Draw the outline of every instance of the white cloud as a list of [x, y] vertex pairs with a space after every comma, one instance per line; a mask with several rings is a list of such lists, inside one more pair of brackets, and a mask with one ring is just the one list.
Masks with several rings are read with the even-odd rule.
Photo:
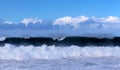
[[13, 22], [12, 21], [8, 21], [7, 19], [7, 21], [3, 19], [0, 19], [0, 24], [13, 24]]
[[14, 23], [10, 21], [6, 21], [3, 23], [8, 24], [12, 24]]
[[92, 20], [93, 20], [97, 23], [99, 23], [99, 25], [102, 25], [103, 29], [115, 29], [120, 28], [120, 18], [115, 16], [111, 16], [100, 18], [98, 18], [94, 16], [93, 18], [92, 16]]
[[25, 23], [23, 24], [28, 25], [29, 23], [33, 23], [33, 24], [37, 23], [41, 23], [42, 21], [42, 20], [34, 18], [25, 18], [27, 19], [23, 19], [21, 23]]
[[84, 16], [81, 16], [73, 18], [69, 16], [64, 17], [60, 18], [59, 18], [54, 21], [53, 24], [54, 25], [62, 25], [60, 26], [64, 25], [68, 25], [68, 24], [73, 26], [76, 27], [79, 23], [84, 22], [88, 20], [88, 17]]
[[[74, 27], [75, 28], [79, 28], [80, 27], [85, 28], [83, 27], [92, 28], [102, 28], [103, 26], [103, 30], [105, 28], [120, 28], [120, 26], [118, 26], [120, 22], [120, 18], [115, 16], [110, 16], [102, 18], [98, 18], [94, 16], [90, 17], [84, 16], [74, 17], [76, 18], [68, 16], [67, 16], [65, 17], [59, 18], [54, 21], [53, 24], [54, 25], [66, 26], [70, 25]], [[116, 23], [118, 24], [113, 24]], [[81, 23], [83, 24], [80, 24]], [[109, 24], [106, 24], [107, 23]]]
[[[16, 29], [20, 30], [19, 29], [23, 31], [25, 30], [23, 29], [32, 30], [44, 30], [49, 31], [45, 33], [51, 33], [51, 31], [55, 32], [59, 32], [56, 30], [60, 30], [61, 34], [63, 31], [66, 35], [67, 33], [72, 34], [87, 33], [87, 32], [90, 33], [88, 32], [95, 33], [93, 32], [98, 33], [110, 33], [112, 34], [116, 32], [116, 34], [119, 33], [119, 35], [120, 35], [119, 31], [120, 32], [119, 28], [120, 30], [120, 18], [115, 16], [111, 16], [100, 18], [102, 17], [97, 18], [99, 17], [92, 16], [90, 17], [86, 16], [82, 16], [76, 17], [67, 16], [65, 17], [59, 18], [54, 21], [48, 21], [34, 18], [30, 18], [24, 19], [20, 22], [23, 23], [26, 25], [30, 24], [28, 23], [32, 23], [35, 24], [31, 27], [24, 26], [21, 27], [20, 25], [22, 24], [18, 24], [14, 26], [14, 23], [13, 23], [9, 21], [0, 20], [0, 29], [5, 30], [3, 29], [8, 29], [6, 30], [11, 29], [9, 30], [13, 29], [18, 30]], [[42, 24], [37, 24], [36, 26], [36, 23], [40, 23]], [[5, 24], [10, 24], [12, 25], [7, 25]], [[4, 26], [4, 27], [1, 25], [6, 25]], [[42, 31], [41, 32], [45, 32], [46, 31]], [[39, 33], [40, 31], [38, 32], [35, 33]], [[34, 34], [33, 32], [32, 34]]]
[[[115, 16], [110, 16], [101, 18], [100, 16], [100, 18], [93, 16], [90, 17], [86, 16], [73, 17], [69, 16], [64, 16], [66, 17], [59, 18], [52, 22], [47, 22], [43, 20], [35, 18], [26, 18], [21, 21], [21, 23], [25, 24], [26, 26], [30, 23], [36, 24], [37, 23], [46, 23], [45, 25], [43, 24], [43, 27], [39, 27], [38, 24], [37, 26], [35, 25], [33, 25], [37, 27], [38, 26], [39, 28], [43, 28], [47, 27], [48, 29], [48, 27], [53, 28], [58, 28], [58, 29], [60, 28], [73, 29], [71, 28], [76, 29], [83, 28], [84, 29], [88, 28], [92, 29], [90, 28], [95, 29], [95, 28], [102, 29], [107, 29], [112, 28], [110, 29], [115, 28], [120, 28], [120, 18]], [[1, 20], [1, 23], [4, 24], [13, 24], [13, 22], [7, 21], [5, 21]], [[54, 26], [54, 25], [58, 25], [59, 26]], [[50, 24], [46, 24], [48, 23], [50, 23]]]
[[120, 18], [115, 16], [108, 16], [110, 17], [98, 18], [94, 18], [97, 22], [110, 23], [120, 23]]
[[[69, 25], [74, 27], [75, 28], [79, 27], [81, 24], [79, 23], [83, 23], [83, 25], [85, 21], [87, 24], [87, 21], [91, 20], [94, 21], [93, 23], [97, 23], [97, 25], [103, 23], [103, 24], [110, 23], [120, 23], [120, 18], [115, 16], [111, 16], [100, 18], [95, 17], [95, 16], [90, 17], [84, 16], [74, 17], [68, 16], [64, 16], [66, 17], [59, 18], [54, 21], [53, 20], [53, 25], [57, 25], [62, 26]], [[23, 24], [28, 25], [30, 23], [34, 23], [32, 24], [39, 23], [45, 22], [40, 19], [34, 18], [25, 18], [27, 19], [23, 19], [21, 23], [25, 23]], [[13, 22], [6, 21], [6, 23], [12, 24], [11, 23]], [[92, 21], [90, 24], [91, 24], [90, 26], [92, 26]], [[89, 25], [89, 22], [88, 21], [88, 25]], [[93, 24], [94, 25], [96, 24]]]

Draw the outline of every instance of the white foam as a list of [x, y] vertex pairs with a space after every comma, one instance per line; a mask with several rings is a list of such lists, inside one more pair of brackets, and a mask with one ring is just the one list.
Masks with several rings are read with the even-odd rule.
[[35, 47], [31, 45], [32, 46], [21, 46], [17, 47], [13, 45], [7, 44], [3, 47], [0, 47], [0, 59], [9, 59], [7, 60], [12, 59], [18, 60], [31, 59], [56, 59], [67, 58], [71, 58], [75, 59], [73, 58], [89, 57], [120, 57], [120, 54], [117, 53], [120, 53], [120, 47], [116, 46], [117, 47], [94, 47], [96, 46], [92, 47], [88, 46], [84, 47], [73, 46], [67, 47], [59, 47], [51, 46], [43, 45], [40, 47]]
[[6, 38], [7, 37], [0, 37], [0, 41], [4, 41]]

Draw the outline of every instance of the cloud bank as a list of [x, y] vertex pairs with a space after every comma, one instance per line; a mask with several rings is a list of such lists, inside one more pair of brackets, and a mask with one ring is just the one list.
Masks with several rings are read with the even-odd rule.
[[[23, 35], [25, 33], [31, 33], [33, 34], [34, 32], [39, 35], [42, 35], [44, 32], [47, 36], [48, 35], [51, 33], [55, 33], [55, 32], [59, 34], [60, 33], [70, 35], [77, 35], [86, 34], [86, 35], [90, 33], [91, 35], [91, 33], [95, 34], [93, 33], [104, 34], [111, 34], [118, 35], [120, 36], [119, 30], [120, 28], [120, 18], [115, 16], [101, 17], [97, 18], [99, 17], [91, 16], [92, 17], [84, 16], [73, 17], [69, 16], [65, 16], [65, 17], [58, 18], [54, 20], [45, 20], [34, 18], [26, 18], [21, 21], [19, 22], [21, 23], [16, 24], [10, 21], [5, 21], [1, 19], [0, 22], [0, 28], [1, 32], [3, 29], [3, 31], [0, 35], [5, 35], [5, 30], [8, 30], [9, 34], [11, 29], [11, 31], [14, 31], [14, 33], [18, 32], [17, 30], [21, 31], [21, 34], [23, 31]], [[12, 35], [12, 32], [11, 33]]]
[[[36, 25], [40, 26], [41, 25], [45, 25], [46, 23], [46, 26], [51, 25], [51, 29], [53, 27], [54, 29], [55, 26], [59, 27], [57, 26], [63, 27], [61, 26], [65, 27], [70, 26], [74, 28], [86, 27], [87, 25], [88, 28], [92, 26], [94, 27], [97, 26], [95, 27], [103, 25], [101, 26], [105, 27], [112, 27], [113, 28], [118, 27], [118, 26], [120, 23], [120, 18], [115, 16], [111, 16], [98, 18], [94, 16], [90, 17], [84, 16], [73, 17], [69, 16], [64, 16], [66, 17], [62, 17], [55, 20], [45, 20], [34, 18], [26, 18], [22, 20], [19, 24], [16, 24], [10, 21], [5, 21], [1, 19], [0, 21], [0, 25], [6, 25], [6, 28], [10, 23], [11, 26], [14, 25], [12, 26], [17, 25], [15, 26], [19, 25], [17, 26], [21, 25], [25, 26], [23, 25], [27, 26], [25, 28], [29, 27], [30, 25], [34, 25], [32, 26]], [[115, 26], [110, 26], [113, 25]]]
[[26, 26], [30, 23], [36, 24], [37, 23], [41, 23], [43, 21], [41, 19], [33, 18], [26, 18], [22, 20], [21, 23], [24, 23]]
[[88, 17], [84, 16], [81, 16], [73, 18], [71, 16], [67, 16], [65, 17], [59, 18], [54, 21], [53, 24], [54, 25], [58, 25], [62, 26], [67, 25], [72, 25], [74, 27], [78, 27], [78, 24], [82, 22], [84, 22], [88, 20]]
[[95, 29], [97, 33], [99, 29], [100, 32], [100, 30], [108, 32], [106, 31], [116, 31], [117, 29], [117, 32], [120, 27], [120, 18], [115, 16], [111, 16], [98, 18], [94, 16], [89, 17], [85, 16], [73, 17], [67, 16], [65, 17], [59, 18], [54, 21], [53, 24], [54, 25], [58, 25], [62, 27], [66, 27], [70, 26], [74, 28], [71, 29], [78, 29], [85, 30], [86, 28], [86, 31], [91, 31], [92, 33], [92, 29], [94, 31]]

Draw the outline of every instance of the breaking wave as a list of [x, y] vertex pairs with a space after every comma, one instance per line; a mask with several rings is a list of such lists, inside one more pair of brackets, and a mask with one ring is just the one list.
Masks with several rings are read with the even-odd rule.
[[24, 38], [20, 37], [12, 37], [4, 38], [6, 37], [1, 37], [0, 40], [0, 46], [4, 46], [5, 44], [9, 44], [18, 46], [22, 45], [27, 46], [31, 45], [36, 46], [43, 46], [41, 45], [45, 44], [49, 46], [53, 45], [58, 46], [69, 46], [74, 45], [83, 47], [86, 46], [120, 46], [120, 37], [108, 38], [103, 38], [89, 37], [62, 37], [58, 38], [44, 37], [28, 37], [26, 38], [22, 37]]
[[0, 37], [0, 41], [4, 41], [6, 38], [7, 37]]
[[43, 45], [39, 47], [35, 47], [31, 45], [29, 46], [21, 46], [17, 47], [14, 45], [9, 44], [5, 44], [5, 46], [4, 47], [0, 47], [0, 59], [4, 59], [9, 60], [13, 59], [14, 60], [22, 60], [37, 59], [58, 59], [69, 58], [67, 59], [71, 58], [74, 59], [84, 57], [120, 57], [120, 54], [117, 53], [120, 53], [120, 48], [119, 46], [109, 47], [110, 46], [106, 47], [102, 46], [103, 47], [92, 46], [80, 47], [72, 45], [68, 47], [63, 47], [65, 46], [60, 47], [54, 46], [56, 45], [51, 46]]

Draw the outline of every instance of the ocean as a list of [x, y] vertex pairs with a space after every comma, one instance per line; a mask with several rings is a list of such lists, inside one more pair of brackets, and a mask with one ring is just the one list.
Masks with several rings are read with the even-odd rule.
[[60, 38], [42, 37], [26, 37], [28, 38], [22, 37], [1, 37], [0, 40], [0, 70], [120, 70], [120, 46], [120, 37], [106, 38], [88, 37], [64, 37]]

